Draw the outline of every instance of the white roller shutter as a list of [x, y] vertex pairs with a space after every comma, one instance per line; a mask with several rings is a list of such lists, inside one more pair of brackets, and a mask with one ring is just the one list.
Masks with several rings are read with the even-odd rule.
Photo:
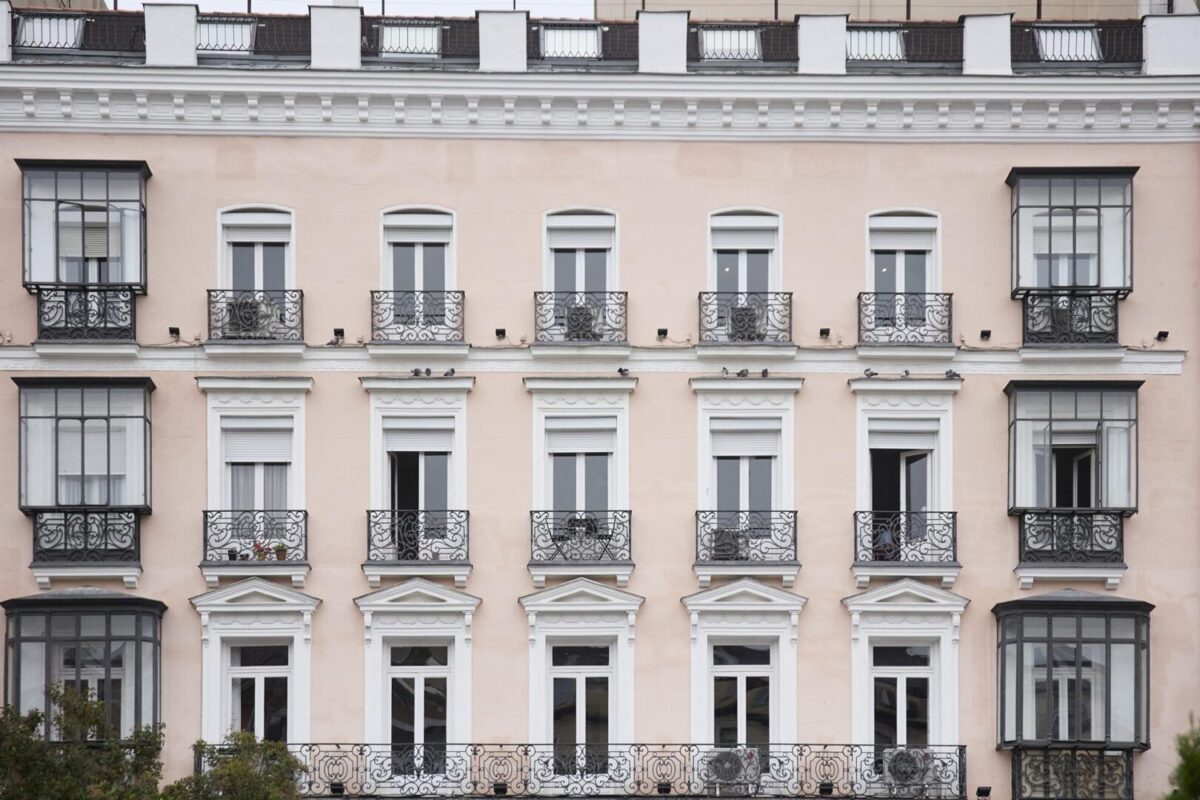
[[390, 243], [449, 243], [453, 224], [451, 215], [444, 213], [391, 213], [384, 216], [385, 239]]
[[782, 421], [778, 418], [715, 418], [710, 421], [710, 428], [712, 440], [712, 453], [714, 457], [766, 456], [771, 457], [778, 457], [780, 453]]
[[714, 250], [775, 250], [778, 236], [778, 218], [771, 215], [720, 215], [712, 218], [711, 226], [712, 244]]
[[870, 247], [874, 250], [931, 251], [934, 247], [934, 239], [936, 228], [936, 218], [921, 216], [882, 216], [871, 218]]
[[939, 425], [937, 419], [868, 419], [869, 447], [873, 449], [918, 450], [933, 450], [937, 444]]
[[610, 453], [615, 451], [616, 435], [616, 417], [569, 417], [546, 419], [547, 452], [552, 453]]
[[284, 212], [262, 211], [246, 211], [242, 212], [227, 212], [222, 215], [221, 220], [226, 242], [289, 242], [291, 237], [291, 214]]
[[240, 463], [289, 463], [292, 459], [293, 428], [291, 417], [248, 417], [240, 418], [224, 417], [221, 422], [223, 442], [224, 461]]
[[87, 475], [124, 474], [126, 470], [127, 456], [127, 446], [124, 429], [112, 428], [114, 435], [110, 437], [110, 427], [102, 420], [86, 420], [82, 430], [79, 426], [61, 427], [58, 442], [59, 475], [79, 475], [82, 460], [82, 472]]
[[558, 214], [547, 217], [547, 236], [550, 249], [612, 249], [615, 245], [615, 219], [612, 215], [602, 214]]
[[121, 253], [121, 232], [119, 216], [110, 225], [100, 221], [84, 223], [81, 238], [80, 224], [76, 222], [59, 222], [59, 256], [69, 258], [107, 258]]
[[454, 427], [454, 418], [388, 418], [384, 420], [384, 447], [389, 452], [409, 452], [448, 453], [453, 451]]

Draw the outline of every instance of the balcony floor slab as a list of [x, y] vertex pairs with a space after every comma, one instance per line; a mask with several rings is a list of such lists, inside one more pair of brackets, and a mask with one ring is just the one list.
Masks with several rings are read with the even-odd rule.
[[361, 566], [371, 589], [380, 588], [384, 577], [393, 577], [452, 578], [457, 589], [466, 588], [468, 578], [472, 570], [472, 564], [465, 562], [447, 562], [426, 561], [405, 563], [395, 562], [367, 562]]
[[539, 589], [545, 588], [547, 579], [553, 577], [571, 578], [578, 577], [586, 577], [597, 578], [610, 577], [615, 579], [618, 588], [626, 588], [634, 568], [634, 564], [627, 562], [589, 563], [548, 563], [536, 562], [528, 565], [535, 587]]
[[862, 589], [868, 588], [872, 579], [888, 581], [904, 578], [929, 579], [938, 579], [943, 589], [951, 589], [961, 571], [961, 566], [957, 561], [933, 564], [905, 563], [873, 563], [855, 564], [851, 569], [856, 581], [857, 588]]
[[1069, 582], [1086, 581], [1103, 582], [1106, 589], [1111, 591], [1117, 589], [1127, 569], [1126, 564], [1020, 564], [1014, 570], [1020, 590], [1030, 590], [1036, 581], [1064, 581]]
[[305, 561], [293, 561], [276, 562], [252, 560], [229, 562], [205, 562], [199, 566], [209, 588], [214, 589], [219, 587], [221, 578], [232, 578], [240, 580], [250, 577], [261, 577], [270, 578], [285, 577], [290, 579], [293, 587], [302, 589], [311, 566]]
[[119, 564], [68, 563], [54, 564], [35, 564], [30, 567], [40, 590], [48, 590], [52, 588], [53, 579], [72, 580], [95, 580], [120, 579], [126, 589], [136, 590], [143, 570], [138, 562]]
[[730, 577], [779, 577], [783, 588], [792, 588], [800, 568], [800, 564], [795, 562], [780, 562], [772, 563], [739, 561], [723, 563], [715, 562], [697, 563], [693, 565], [693, 570], [697, 576], [700, 588], [707, 588], [711, 586], [713, 578]]

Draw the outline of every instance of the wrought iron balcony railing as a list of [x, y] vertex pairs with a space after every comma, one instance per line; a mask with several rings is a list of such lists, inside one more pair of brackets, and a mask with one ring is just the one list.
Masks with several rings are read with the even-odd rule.
[[627, 340], [627, 292], [588, 292], [535, 292], [535, 340], [538, 344], [551, 342], [584, 344], [591, 343], [624, 344]]
[[767, 344], [788, 344], [792, 342], [792, 294], [788, 292], [702, 292], [699, 296], [699, 339], [701, 343]]
[[926, 564], [953, 563], [957, 561], [956, 540], [956, 512], [855, 511], [855, 564]]
[[57, 563], [137, 563], [140, 559], [140, 515], [132, 510], [65, 510], [39, 511], [34, 514], [34, 536], [33, 565]]
[[1118, 293], [1099, 291], [1047, 291], [1029, 293], [1022, 298], [1024, 343], [1028, 345], [1077, 345], [1118, 343]]
[[605, 62], [624, 62], [635, 64], [638, 58], [638, 26], [636, 22], [607, 21], [600, 23], [588, 21], [578, 22], [531, 20], [527, 29], [527, 57], [532, 62], [540, 61], [574, 63]]
[[687, 44], [687, 60], [689, 65], [705, 67], [760, 65], [794, 69], [798, 56], [798, 41], [795, 23], [765, 22], [756, 24], [738, 23], [705, 23], [689, 26]]
[[138, 13], [95, 10], [84, 13], [23, 9], [13, 13], [14, 25], [12, 46], [18, 51], [37, 50], [72, 50], [84, 53], [120, 53], [139, 54], [145, 52], [145, 29], [144, 14]]
[[1022, 511], [1020, 518], [1020, 559], [1023, 564], [1122, 564], [1124, 559], [1123, 546], [1123, 516], [1120, 512], [1082, 509], [1057, 510]]
[[366, 57], [378, 57], [389, 62], [408, 61], [423, 65], [448, 65], [453, 63], [463, 67], [479, 60], [478, 21], [474, 19], [423, 17], [364, 17], [362, 23], [362, 55]]
[[1011, 29], [1011, 56], [1014, 67], [1021, 68], [1056, 66], [1065, 67], [1119, 68], [1140, 65], [1143, 60], [1143, 36], [1141, 19], [1077, 23], [1015, 23]]
[[204, 563], [247, 561], [271, 561], [303, 563], [307, 561], [307, 510], [204, 510]]
[[771, 563], [794, 563], [796, 559], [796, 512], [791, 510], [737, 511], [700, 510], [696, 512], [696, 562], [700, 564], [738, 562]]
[[462, 343], [464, 339], [464, 291], [371, 291], [372, 337], [373, 342], [426, 343]]
[[213, 341], [303, 341], [303, 292], [299, 290], [208, 290], [208, 340]]
[[531, 512], [531, 563], [561, 564], [586, 563], [631, 563], [631, 510], [576, 511], [536, 510]]
[[132, 287], [95, 284], [37, 285], [38, 340], [75, 341], [135, 341], [135, 296]]
[[952, 340], [952, 295], [948, 293], [864, 293], [858, 294], [859, 316], [858, 342], [866, 345], [889, 344], [911, 345], [918, 344], [950, 344]]
[[1096, 798], [1107, 800], [1133, 800], [1133, 752], [1129, 750], [1111, 750], [1099, 744], [1089, 745], [1067, 745], [1037, 748], [1022, 747], [1012, 750], [1012, 800], [1092, 800]]
[[[802, 798], [937, 798], [941, 800], [966, 800], [966, 755], [964, 746], [891, 747], [871, 745], [760, 744], [756, 745], [630, 744], [555, 745], [551, 744], [398, 744], [318, 743], [288, 745], [307, 770], [297, 778], [299, 793], [306, 797], [360, 796], [553, 797], [611, 796], [622, 797], [701, 797], [744, 796]], [[222, 757], [220, 748], [196, 749], [196, 772], [208, 770]]]
[[908, 22], [904, 23], [864, 24], [847, 25], [846, 66], [951, 63], [961, 62], [963, 58], [963, 25], [956, 23], [928, 22]]
[[367, 561], [372, 563], [449, 562], [466, 563], [469, 559], [469, 512], [465, 510], [369, 510], [367, 524]]

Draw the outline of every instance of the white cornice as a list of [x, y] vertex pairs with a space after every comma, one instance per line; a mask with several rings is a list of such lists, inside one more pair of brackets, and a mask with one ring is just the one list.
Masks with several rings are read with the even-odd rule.
[[925, 378], [903, 379], [858, 378], [847, 381], [852, 392], [859, 393], [931, 394], [950, 394], [958, 392], [962, 385], [962, 378]]
[[468, 392], [473, 388], [475, 377], [447, 377], [427, 378], [405, 377], [359, 377], [362, 387], [369, 392], [449, 393]]
[[754, 394], [785, 393], [794, 394], [803, 387], [803, 378], [776, 378], [694, 377], [688, 380], [694, 392], [702, 393], [749, 393]]
[[527, 390], [531, 392], [585, 392], [591, 394], [610, 392], [629, 393], [633, 391], [637, 384], [637, 378], [559, 377], [524, 377], [524, 383]]
[[207, 377], [201, 376], [196, 378], [198, 388], [203, 391], [236, 392], [306, 392], [311, 391], [314, 381], [309, 377], [236, 377], [222, 376]]
[[633, 73], [545, 73], [503, 74], [377, 70], [325, 71], [280, 69], [154, 68], [131, 66], [17, 64], [0, 67], [0, 130], [268, 135], [540, 139], [555, 138], [598, 139], [998, 141], [1135, 142], [1200, 141], [1200, 77], [1146, 77], [1135, 75], [1040, 75], [1032, 76], [731, 74], [646, 75]]

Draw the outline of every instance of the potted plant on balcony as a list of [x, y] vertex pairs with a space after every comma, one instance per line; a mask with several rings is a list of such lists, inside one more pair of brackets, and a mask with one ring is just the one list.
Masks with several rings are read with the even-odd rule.
[[278, 561], [283, 561], [287, 560], [287, 547], [283, 545], [276, 545], [274, 548], [275, 559]]
[[268, 548], [260, 542], [256, 541], [253, 545], [253, 551], [257, 560], [261, 561], [265, 561], [268, 553]]

